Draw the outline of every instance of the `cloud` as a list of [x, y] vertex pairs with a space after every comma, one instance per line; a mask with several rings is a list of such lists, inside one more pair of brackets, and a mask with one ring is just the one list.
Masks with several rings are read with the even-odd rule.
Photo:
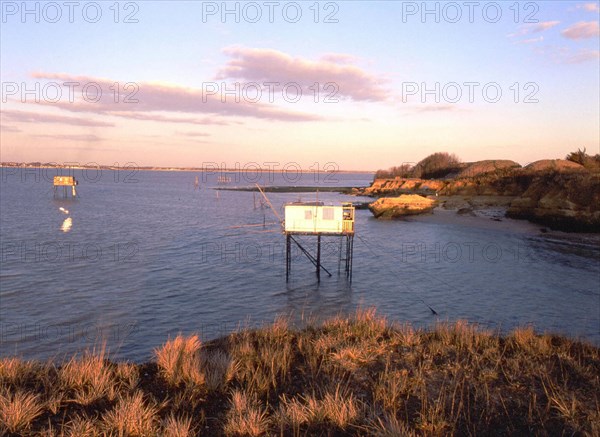
[[533, 33], [537, 33], [545, 31], [554, 27], [561, 23], [559, 21], [548, 21], [535, 24], [529, 24], [519, 27], [517, 31], [507, 35], [510, 37], [518, 37], [527, 35]]
[[572, 64], [578, 64], [583, 63], [594, 60], [598, 60], [600, 57], [600, 51], [596, 50], [582, 49], [577, 52], [566, 55], [563, 60], [563, 63]]
[[598, 3], [584, 3], [586, 4], [581, 4], [577, 5], [578, 10], [579, 9], [583, 9], [590, 12], [596, 12], [596, 13], [600, 12], [600, 8]]
[[531, 33], [536, 33], [544, 31], [556, 26], [561, 22], [559, 21], [545, 21], [547, 22], [542, 22], [532, 26]]
[[446, 104], [444, 105], [429, 105], [415, 109], [415, 112], [446, 112], [457, 111], [459, 108], [455, 105], [450, 104]]
[[349, 64], [356, 63], [358, 59], [356, 56], [351, 55], [347, 54], [333, 53], [327, 53], [318, 58], [322, 61], [335, 63], [342, 64]]
[[179, 135], [181, 135], [191, 137], [206, 137], [211, 136], [211, 134], [202, 132], [175, 132]]
[[543, 36], [539, 36], [541, 37], [527, 39], [519, 41], [519, 43], [524, 44], [529, 44], [534, 43], [541, 42], [544, 40]]
[[334, 83], [337, 87], [336, 95], [340, 97], [348, 97], [358, 101], [386, 101], [390, 92], [381, 86], [383, 80], [353, 65], [348, 65], [352, 56], [340, 54], [328, 54], [318, 61], [313, 61], [301, 58], [295, 58], [285, 53], [270, 49], [261, 49], [241, 47], [235, 47], [224, 48], [224, 53], [233, 58], [217, 74], [217, 79], [242, 79], [259, 83], [270, 82], [277, 82], [283, 86], [287, 83], [297, 83], [307, 95], [313, 96], [314, 90], [314, 83], [318, 83], [321, 87], [327, 83]]
[[4, 133], [13, 132], [13, 133], [22, 132], [21, 129], [18, 128], [14, 126], [2, 125], [0, 125], [0, 132]]
[[241, 122], [229, 122], [211, 117], [197, 118], [179, 118], [166, 116], [158, 114], [131, 112], [108, 112], [107, 115], [115, 116], [142, 121], [149, 121], [173, 123], [181, 123], [203, 125], [229, 125], [233, 123], [238, 124], [244, 124]]
[[[64, 110], [75, 112], [84, 112], [110, 115], [129, 116], [133, 118], [132, 114], [164, 112], [195, 114], [200, 113], [227, 116], [249, 117], [281, 121], [314, 121], [323, 119], [323, 117], [311, 114], [292, 111], [259, 102], [253, 102], [240, 99], [237, 103], [234, 96], [230, 96], [223, 101], [219, 93], [211, 94], [206, 90], [170, 85], [143, 82], [135, 85], [138, 90], [133, 94], [130, 90], [120, 90], [116, 99], [112, 86], [115, 80], [58, 73], [37, 72], [32, 75], [34, 78], [70, 82], [76, 82], [83, 84], [95, 83], [101, 91], [98, 101], [86, 101], [46, 103]], [[129, 98], [130, 102], [126, 103], [125, 98]]]
[[35, 137], [52, 139], [64, 141], [70, 141], [91, 142], [98, 142], [104, 140], [96, 135], [88, 135], [66, 134], [40, 134], [38, 135], [34, 135]]
[[0, 113], [3, 119], [21, 123], [54, 123], [71, 125], [75, 126], [98, 127], [114, 127], [113, 123], [92, 120], [86, 118], [47, 114], [26, 111], [14, 110], [4, 110]]
[[585, 39], [597, 37], [600, 35], [599, 25], [597, 21], [592, 21], [587, 22], [581, 21], [560, 32], [566, 38], [576, 40], [581, 39]]
[[540, 55], [547, 58], [557, 64], [579, 64], [591, 61], [597, 61], [599, 57], [600, 52], [596, 50], [581, 48], [578, 51], [568, 47], [551, 47], [548, 46], [544, 47], [537, 47], [533, 50]]

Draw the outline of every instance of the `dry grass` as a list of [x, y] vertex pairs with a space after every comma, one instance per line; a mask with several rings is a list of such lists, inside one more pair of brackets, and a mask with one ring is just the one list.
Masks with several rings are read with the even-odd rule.
[[87, 418], [81, 417], [77, 417], [68, 423], [64, 430], [64, 434], [69, 437], [73, 437], [84, 436], [89, 437], [100, 436], [101, 433], [96, 424], [93, 420]]
[[195, 435], [192, 425], [192, 418], [188, 416], [175, 416], [174, 414], [170, 414], [163, 422], [161, 434], [165, 437], [190, 437]]
[[115, 395], [115, 381], [110, 370], [105, 361], [104, 351], [96, 355], [90, 353], [86, 353], [81, 357], [74, 357], [59, 369], [59, 379], [62, 385], [68, 392], [74, 402], [84, 405], [88, 405], [106, 396], [110, 399], [113, 399]]
[[537, 334], [532, 327], [517, 328], [504, 337], [463, 321], [439, 323], [430, 330], [418, 330], [406, 324], [389, 324], [371, 309], [361, 309], [349, 317], [337, 317], [299, 330], [290, 328], [288, 318], [278, 318], [274, 324], [257, 330], [246, 329], [203, 345], [196, 336], [177, 336], [155, 351], [156, 361], [143, 364], [111, 363], [101, 351], [72, 358], [59, 367], [9, 358], [0, 359], [0, 434], [61, 436], [140, 435], [182, 436], [201, 435], [370, 435], [382, 436], [445, 435], [600, 435], [600, 350], [592, 345], [558, 336]]
[[227, 353], [217, 350], [216, 351], [206, 352], [201, 355], [201, 368], [203, 369], [207, 389], [211, 391], [218, 391], [223, 389], [233, 378], [237, 371], [237, 364]]
[[234, 390], [231, 395], [229, 410], [226, 416], [226, 420], [224, 426], [224, 431], [226, 435], [235, 436], [239, 435], [248, 436], [260, 436], [266, 434], [269, 429], [269, 419], [267, 411], [254, 397], [240, 390]]
[[157, 408], [148, 404], [144, 400], [143, 393], [139, 391], [130, 396], [119, 398], [117, 403], [113, 409], [104, 414], [103, 419], [103, 426], [108, 433], [115, 433], [120, 436], [146, 436], [156, 434], [155, 427]]
[[33, 362], [24, 361], [16, 357], [11, 357], [0, 360], [0, 384], [19, 386], [21, 385], [38, 372], [41, 366], [37, 363]]
[[315, 396], [314, 394], [301, 396], [290, 399], [282, 397], [279, 410], [277, 414], [279, 421], [286, 428], [290, 428], [297, 431], [303, 427], [313, 428], [323, 425], [329, 425], [344, 430], [350, 426], [358, 423], [363, 416], [363, 407], [356, 399], [353, 393], [346, 389], [337, 386], [334, 390], [326, 391], [324, 395], [320, 397]]
[[175, 339], [167, 341], [162, 347], [155, 350], [156, 359], [163, 375], [168, 382], [174, 386], [181, 384], [203, 385], [205, 381], [204, 375], [201, 371], [199, 352], [202, 344], [197, 336], [184, 337], [179, 334]]
[[0, 430], [4, 432], [17, 433], [23, 432], [29, 428], [34, 420], [42, 413], [43, 408], [38, 395], [18, 391], [14, 393], [0, 393]]

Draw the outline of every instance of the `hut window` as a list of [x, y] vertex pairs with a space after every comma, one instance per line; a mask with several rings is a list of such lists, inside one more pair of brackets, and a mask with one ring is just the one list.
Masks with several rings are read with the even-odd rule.
[[323, 219], [326, 220], [333, 220], [334, 218], [334, 208], [323, 208]]
[[305, 220], [312, 220], [312, 211], [310, 210], [305, 210]]

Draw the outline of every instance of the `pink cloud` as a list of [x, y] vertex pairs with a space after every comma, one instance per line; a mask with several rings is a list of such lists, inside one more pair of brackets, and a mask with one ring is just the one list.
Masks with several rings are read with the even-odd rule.
[[535, 52], [557, 64], [579, 64], [591, 61], [598, 61], [600, 51], [582, 48], [578, 50], [567, 47], [547, 47], [536, 47], [534, 50]]
[[47, 114], [16, 110], [4, 110], [0, 112], [3, 119], [21, 123], [54, 123], [78, 126], [95, 127], [114, 127], [113, 123], [91, 120], [86, 118]]
[[[115, 116], [142, 121], [149, 121], [173, 123], [181, 123], [203, 125], [229, 125], [233, 123], [223, 120], [217, 119], [213, 117], [206, 117], [198, 119], [196, 118], [179, 118], [166, 116], [158, 114], [131, 112], [108, 112], [107, 115]], [[244, 124], [241, 122], [232, 122], [236, 124]]]
[[335, 63], [340, 64], [350, 64], [355, 63], [359, 59], [352, 55], [347, 54], [333, 53], [327, 53], [318, 58], [322, 61]]
[[0, 132], [5, 133], [11, 132], [13, 133], [22, 132], [21, 129], [18, 128], [14, 126], [2, 125], [0, 125]]
[[175, 132], [179, 135], [181, 135], [191, 137], [206, 137], [211, 136], [211, 134], [202, 132]]
[[529, 44], [538, 42], [542, 42], [544, 40], [543, 36], [539, 36], [541, 37], [526, 39], [519, 42], [522, 44]]
[[230, 96], [223, 101], [219, 92], [212, 94], [199, 89], [143, 82], [136, 85], [138, 91], [120, 89], [116, 97], [112, 88], [115, 80], [81, 76], [74, 76], [62, 73], [49, 73], [40, 72], [32, 74], [33, 78], [70, 82], [76, 82], [83, 84], [95, 83], [101, 91], [98, 101], [89, 101], [96, 97], [96, 93], [90, 93], [90, 98], [86, 101], [79, 100], [72, 103], [67, 101], [54, 103], [45, 103], [65, 110], [75, 112], [88, 112], [108, 115], [164, 112], [217, 114], [223, 116], [231, 116], [250, 117], [282, 121], [309, 121], [322, 120], [320, 116], [287, 110], [259, 102], [252, 102], [241, 99], [237, 103], [234, 96]]
[[456, 111], [459, 109], [458, 106], [450, 104], [446, 104], [444, 105], [430, 105], [416, 109], [415, 112], [447, 112]]
[[590, 12], [596, 12], [596, 13], [600, 12], [600, 8], [598, 4], [599, 3], [585, 3], [587, 4], [583, 4], [577, 5], [578, 10], [579, 9], [583, 9]]
[[545, 31], [554, 27], [558, 25], [561, 21], [548, 21], [535, 24], [531, 24], [522, 26], [515, 32], [507, 35], [510, 37], [517, 37], [527, 35], [531, 33], [537, 33]]
[[534, 26], [532, 26], [531, 32], [534, 33], [541, 32], [549, 29], [553, 27], [554, 27], [560, 23], [560, 21], [545, 21], [547, 22], [542, 22], [537, 24]]
[[353, 65], [348, 65], [350, 55], [325, 55], [325, 59], [315, 61], [294, 57], [282, 52], [270, 49], [256, 49], [241, 47], [229, 47], [223, 51], [232, 58], [217, 74], [217, 79], [224, 79], [228, 78], [249, 80], [260, 83], [269, 82], [279, 82], [282, 86], [288, 83], [298, 84], [307, 95], [312, 96], [314, 91], [310, 89], [316, 81], [321, 87], [327, 83], [335, 83], [338, 89], [337, 94], [341, 97], [348, 97], [358, 101], [386, 101], [390, 92], [381, 86], [382, 79], [368, 73]]
[[563, 62], [569, 64], [578, 64], [583, 63], [594, 60], [598, 60], [600, 57], [600, 52], [597, 50], [582, 49], [575, 53], [571, 53], [564, 58]]
[[577, 23], [562, 31], [561, 33], [565, 38], [577, 40], [580, 39], [585, 39], [597, 37], [600, 35], [599, 25], [597, 21], [592, 21], [586, 22], [582, 21]]
[[57, 135], [49, 134], [41, 134], [37, 135], [34, 135], [35, 137], [52, 139], [66, 141], [95, 142], [102, 141], [103, 139], [96, 135], [88, 135], [66, 134], [55, 134]]

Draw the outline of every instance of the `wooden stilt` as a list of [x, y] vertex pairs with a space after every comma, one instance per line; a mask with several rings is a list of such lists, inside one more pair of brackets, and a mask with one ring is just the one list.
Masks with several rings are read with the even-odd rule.
[[291, 236], [288, 234], [286, 234], [286, 282], [289, 281], [289, 276], [291, 264], [291, 259], [290, 255], [291, 245], [290, 246], [291, 240]]
[[338, 267], [338, 277], [340, 274], [342, 257], [342, 253], [343, 247], [344, 236], [342, 236], [340, 237], [339, 248]]
[[352, 281], [352, 277], [353, 257], [353, 245], [354, 235], [350, 235], [349, 237], [350, 249], [349, 253], [350, 253], [349, 273], [349, 278], [350, 284]]
[[317, 263], [316, 267], [317, 279], [319, 283], [320, 281], [321, 259], [321, 234], [317, 234]]

